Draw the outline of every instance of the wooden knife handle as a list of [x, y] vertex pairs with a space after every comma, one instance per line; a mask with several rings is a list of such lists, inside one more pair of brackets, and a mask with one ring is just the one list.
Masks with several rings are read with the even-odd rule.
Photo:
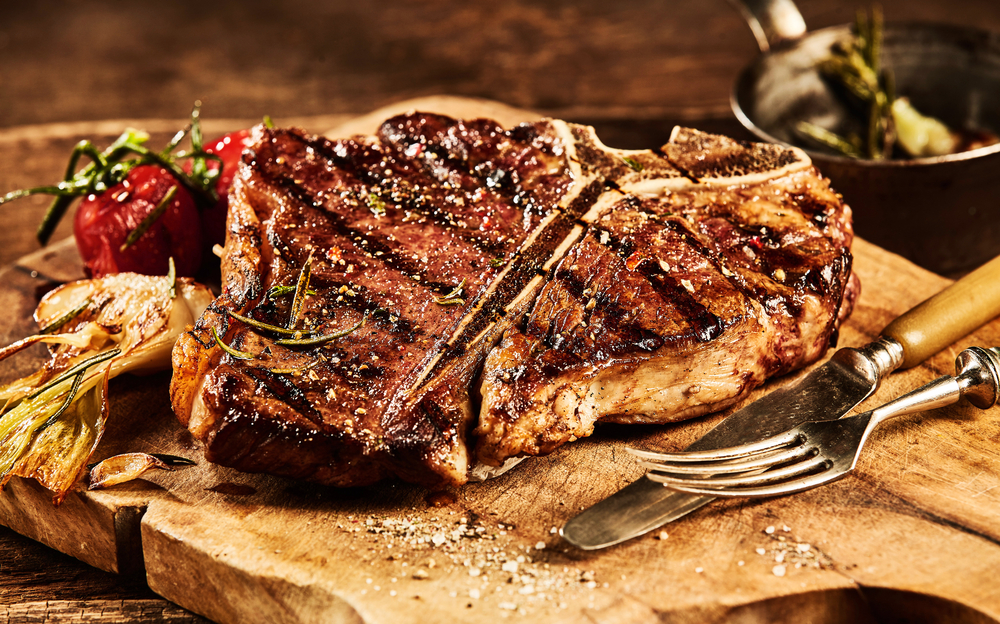
[[904, 356], [900, 368], [908, 368], [916, 365], [1000, 315], [1000, 255], [962, 278], [944, 290], [922, 302], [887, 325], [881, 334], [899, 342], [903, 346]]

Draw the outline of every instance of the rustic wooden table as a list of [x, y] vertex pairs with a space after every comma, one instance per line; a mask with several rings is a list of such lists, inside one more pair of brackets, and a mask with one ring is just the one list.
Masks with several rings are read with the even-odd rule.
[[[164, 133], [181, 125], [195, 99], [203, 101], [203, 115], [216, 130], [235, 128], [270, 115], [279, 123], [307, 123], [313, 131], [396, 100], [441, 93], [489, 98], [563, 118], [595, 124], [606, 143], [619, 147], [650, 147], [663, 143], [675, 122], [749, 138], [730, 112], [728, 100], [733, 77], [758, 51], [746, 25], [726, 0], [602, 2], [597, 0], [495, 1], [480, 0], [419, 2], [392, 0], [380, 3], [291, 1], [277, 5], [256, 0], [214, 2], [122, 3], [109, 0], [16, 2], [0, 0], [4, 18], [0, 24], [0, 192], [52, 181], [61, 176], [70, 147], [83, 136], [106, 140], [129, 123]], [[156, 597], [141, 580], [101, 572], [0, 527], [0, 620], [43, 622], [192, 622], [204, 620]], [[1000, 7], [995, 0], [882, 0], [888, 19], [939, 21], [1000, 31]], [[0, 208], [0, 267], [38, 248], [32, 235], [47, 202], [34, 198]], [[857, 3], [834, 0], [802, 0], [798, 3], [811, 29], [851, 21]], [[70, 235], [69, 223], [62, 224], [55, 238]]]

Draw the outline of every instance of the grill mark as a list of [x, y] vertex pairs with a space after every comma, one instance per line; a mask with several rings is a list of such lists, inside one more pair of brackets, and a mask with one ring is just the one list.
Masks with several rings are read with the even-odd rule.
[[[461, 228], [451, 222], [452, 218], [435, 205], [430, 205], [430, 209], [426, 209], [410, 195], [404, 203], [390, 199], [391, 203], [430, 219], [433, 223], [440, 226], [485, 255], [493, 256], [499, 251], [506, 251], [506, 246], [502, 243], [483, 239], [472, 230]], [[333, 166], [344, 171], [363, 184], [373, 187], [381, 187], [387, 179], [382, 173], [382, 169], [376, 165], [368, 166], [354, 158], [341, 156], [336, 153], [331, 142], [324, 140], [311, 143], [316, 151]], [[385, 155], [386, 160], [391, 158], [395, 163], [406, 162], [419, 163], [414, 159], [402, 161], [393, 156]], [[399, 177], [406, 177], [405, 171], [395, 171], [393, 175]], [[386, 198], [381, 193], [376, 193], [384, 202]], [[370, 146], [364, 146], [373, 150]]]
[[[664, 271], [658, 263], [645, 258], [637, 268], [656, 292], [678, 309], [682, 317], [688, 321], [699, 341], [708, 342], [718, 337], [725, 328], [724, 321], [702, 304], [671, 275]], [[598, 236], [594, 240], [623, 260], [632, 254], [635, 246], [632, 242], [615, 237], [609, 230], [607, 242], [602, 244]], [[691, 245], [698, 254], [705, 255], [698, 247]], [[689, 237], [684, 236], [685, 242], [690, 243]], [[721, 274], [719, 267], [714, 268]], [[598, 299], [598, 304], [604, 303]], [[586, 322], [590, 323], [588, 315]]]
[[723, 254], [717, 252], [702, 241], [700, 236], [688, 228], [686, 223], [681, 219], [669, 218], [664, 222], [664, 226], [683, 236], [685, 241], [698, 253], [707, 259], [730, 285], [747, 297], [756, 301], [768, 309], [772, 308], [776, 300], [783, 301], [788, 307], [795, 307], [794, 303], [782, 295], [759, 290], [750, 286], [741, 277], [739, 271], [729, 271], [735, 274], [728, 276], [722, 271], [723, 265]]
[[242, 369], [246, 375], [256, 381], [258, 387], [263, 386], [275, 397], [304, 415], [308, 415], [311, 421], [317, 425], [322, 423], [322, 415], [314, 409], [302, 390], [289, 381], [288, 376], [274, 374], [264, 369], [248, 367]]
[[689, 323], [700, 342], [708, 342], [720, 336], [725, 328], [722, 319], [710, 311], [702, 304], [672, 276], [663, 271], [657, 262], [644, 261], [640, 266], [640, 270], [652, 287], [679, 310], [681, 314]]
[[[270, 176], [270, 183], [281, 188], [301, 203], [307, 205], [323, 214], [337, 234], [349, 241], [360, 253], [372, 256], [368, 260], [374, 264], [381, 264], [386, 268], [410, 279], [412, 275], [417, 275], [418, 279], [413, 281], [442, 296], [454, 290], [454, 285], [428, 279], [424, 270], [409, 259], [399, 254], [384, 242], [384, 237], [376, 236], [350, 226], [342, 216], [328, 210], [315, 197], [310, 191], [287, 176], [281, 176]], [[358, 240], [367, 241], [368, 245], [361, 245]], [[380, 257], [375, 254], [382, 251]]]

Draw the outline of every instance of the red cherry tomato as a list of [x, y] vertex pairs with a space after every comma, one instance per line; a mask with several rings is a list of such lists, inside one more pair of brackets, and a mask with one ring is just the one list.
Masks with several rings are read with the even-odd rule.
[[[229, 191], [238, 168], [242, 152], [251, 142], [251, 130], [245, 129], [227, 134], [205, 144], [204, 151], [218, 156], [222, 159], [222, 170], [216, 184], [216, 191], [220, 199], [215, 205], [203, 210], [201, 214], [202, 229], [206, 245], [209, 249], [216, 244], [225, 244], [225, 224], [229, 201]], [[210, 159], [207, 164], [210, 169], [218, 169], [220, 163]], [[185, 169], [190, 171], [190, 163], [186, 163]]]
[[[166, 169], [155, 165], [143, 165], [132, 170], [123, 182], [98, 195], [92, 194], [84, 198], [76, 212], [74, 223], [74, 236], [88, 274], [95, 277], [121, 272], [133, 272], [151, 275], [167, 275], [168, 259], [173, 256], [177, 275], [194, 276], [201, 264], [202, 242], [199, 212], [191, 195]], [[156, 207], [174, 185], [177, 189], [166, 210], [137, 241], [122, 251], [122, 246], [128, 237]]]

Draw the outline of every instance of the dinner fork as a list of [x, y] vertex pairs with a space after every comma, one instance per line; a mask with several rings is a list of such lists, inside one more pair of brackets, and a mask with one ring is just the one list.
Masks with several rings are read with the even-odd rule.
[[765, 440], [740, 446], [704, 451], [664, 453], [627, 448], [649, 471], [646, 476], [672, 490], [693, 494], [728, 497], [766, 497], [795, 493], [837, 480], [853, 470], [870, 433], [878, 426], [890, 418], [949, 405], [964, 397], [977, 408], [986, 409], [996, 404], [1000, 395], [1000, 349], [973, 347], [961, 351], [956, 360], [956, 376], [944, 376], [875, 409], [858, 415], [830, 421], [811, 421]]

